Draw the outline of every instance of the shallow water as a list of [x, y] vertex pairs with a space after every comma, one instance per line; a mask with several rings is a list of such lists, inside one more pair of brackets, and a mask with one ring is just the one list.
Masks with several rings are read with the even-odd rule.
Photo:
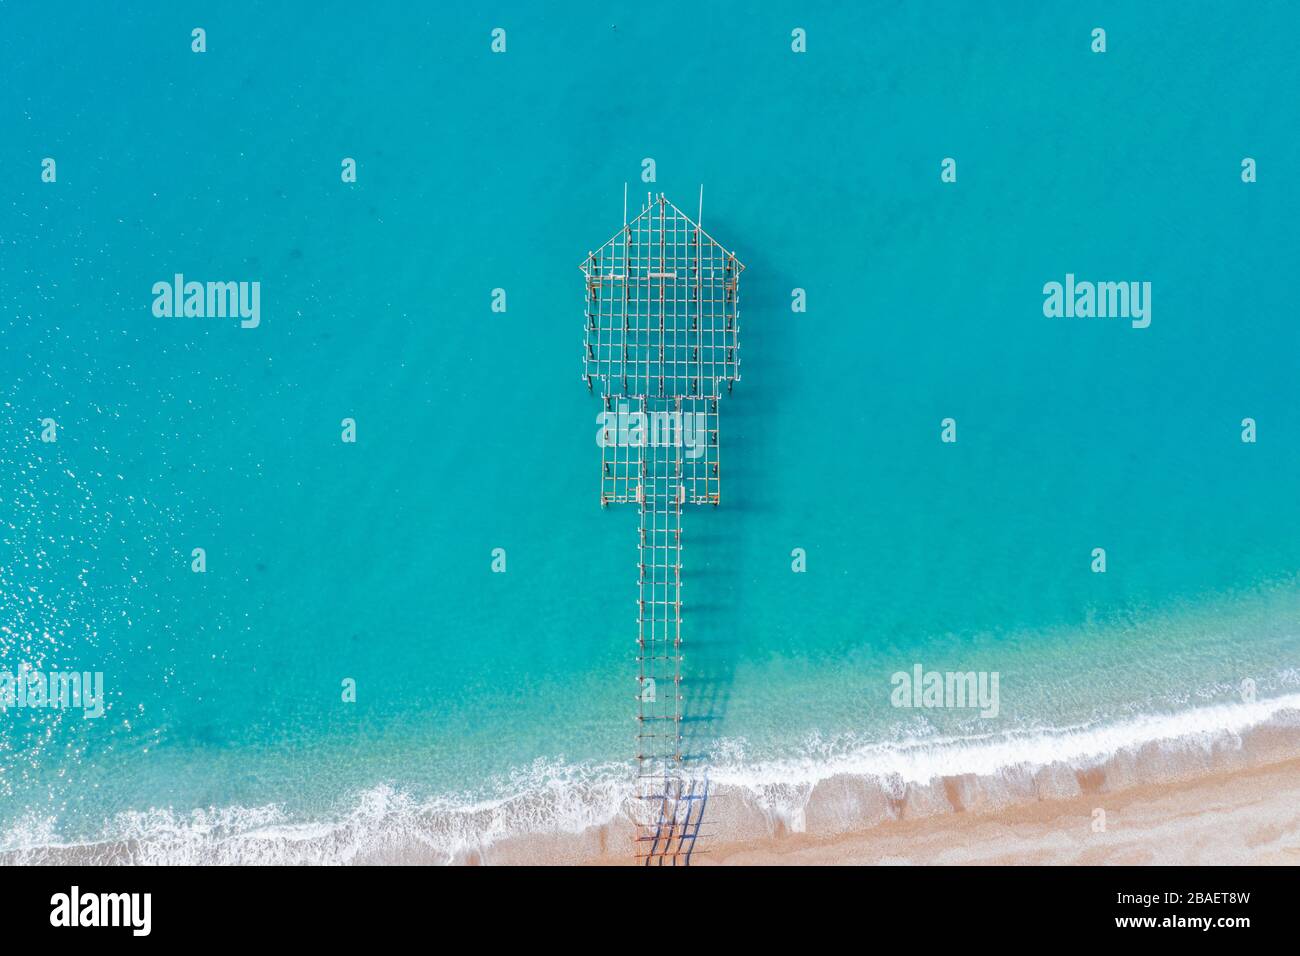
[[[103, 671], [110, 710], [104, 718], [11, 709], [0, 724], [0, 848], [159, 834], [199, 816], [309, 827], [356, 817], [383, 831], [374, 801], [461, 808], [517, 798], [513, 815], [467, 818], [472, 840], [601, 820], [617, 810], [631, 770], [635, 617], [635, 513], [598, 507], [597, 403], [581, 384], [581, 257], [619, 228], [623, 191], [661, 190], [689, 210], [703, 181], [705, 226], [743, 260], [743, 379], [723, 407], [724, 505], [686, 516], [687, 745], [694, 767], [755, 781], [924, 741], [934, 773], [958, 759], [967, 738], [1012, 740], [1045, 760], [1068, 729], [1148, 725], [1199, 706], [1240, 703], [1247, 678], [1263, 701], [1295, 693], [1300, 601], [1300, 438], [1290, 286], [1298, 202], [1282, 166], [1300, 143], [1289, 109], [1295, 9], [1263, 3], [1245, 17], [1211, 5], [1103, 12], [1110, 50], [1092, 55], [1083, 14], [956, 4], [945, 17], [901, 7], [787, 14], [673, 4], [576, 6], [563, 15], [500, 7], [490, 21], [458, 11], [311, 18], [244, 5], [152, 15], [5, 8], [0, 160], [11, 173], [0, 219], [0, 655], [4, 665]], [[153, 317], [151, 286], [180, 272], [193, 279], [261, 281], [261, 323]], [[1152, 282], [1152, 324], [1044, 317], [1042, 286], [1066, 277]], [[891, 707], [891, 674], [923, 667], [1000, 674], [1000, 714]], [[508, 53], [489, 53], [490, 28], [508, 28]], [[207, 27], [208, 53], [189, 52], [192, 26]], [[1259, 159], [1259, 182], [1240, 182], [1242, 156]], [[809, 53], [790, 53], [792, 27], [808, 29]], [[358, 159], [358, 183], [339, 182], [343, 156]], [[957, 158], [958, 182], [940, 183], [940, 160]], [[58, 159], [57, 183], [39, 181], [43, 156]], [[359, 423], [355, 446], [339, 441], [343, 417]], [[60, 426], [56, 445], [38, 440], [45, 416]], [[190, 573], [192, 548], [207, 549], [207, 573]], [[939, 441], [942, 418], [957, 419], [958, 442]], [[808, 290], [808, 312], [789, 311], [794, 287]], [[657, 183], [638, 181], [645, 156], [657, 160]], [[1258, 442], [1240, 441], [1242, 418], [1258, 421]], [[791, 549], [806, 549], [807, 573], [791, 573]], [[507, 313], [489, 311], [495, 287], [508, 291]], [[490, 573], [496, 547], [507, 549], [508, 573]], [[1107, 549], [1107, 573], [1090, 572], [1095, 547]], [[357, 681], [356, 704], [341, 702], [343, 679]], [[671, 46], [673, 70], [646, 67]]]

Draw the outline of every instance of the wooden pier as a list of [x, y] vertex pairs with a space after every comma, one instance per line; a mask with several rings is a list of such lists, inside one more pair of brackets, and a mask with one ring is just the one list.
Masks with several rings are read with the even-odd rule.
[[639, 510], [636, 752], [640, 813], [635, 841], [636, 857], [647, 865], [687, 865], [694, 850], [707, 797], [707, 782], [686, 772], [682, 750], [682, 513], [686, 506], [721, 502], [720, 401], [740, 378], [739, 321], [739, 278], [744, 266], [690, 217], [662, 195], [648, 197], [638, 215], [609, 240], [581, 263], [587, 292], [583, 378], [591, 391], [599, 390], [603, 403], [600, 505], [636, 503]]

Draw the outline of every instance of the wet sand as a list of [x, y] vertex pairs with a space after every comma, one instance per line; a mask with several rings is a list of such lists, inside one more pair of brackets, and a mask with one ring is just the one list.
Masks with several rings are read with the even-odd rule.
[[[1179, 783], [1140, 785], [1117, 791], [1019, 805], [990, 812], [964, 811], [884, 822], [864, 830], [828, 836], [789, 833], [751, 841], [710, 844], [703, 839], [692, 865], [1037, 865], [1300, 864], [1300, 758], [1258, 767], [1208, 775]], [[603, 854], [588, 861], [602, 865], [632, 862], [623, 855]]]

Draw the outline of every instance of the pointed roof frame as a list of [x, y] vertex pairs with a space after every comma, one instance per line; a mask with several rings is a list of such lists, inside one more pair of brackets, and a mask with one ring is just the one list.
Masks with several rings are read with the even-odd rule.
[[[737, 258], [735, 254], [701, 227], [698, 222], [685, 213], [661, 192], [657, 199], [671, 208], [675, 213], [683, 218], [705, 238], [733, 260], [737, 267], [737, 274], [745, 270], [745, 265]], [[586, 275], [587, 265], [598, 251], [602, 250], [613, 243], [625, 234], [627, 229], [642, 218], [653, 211], [657, 201], [653, 200], [638, 215], [627, 221], [621, 229], [610, 237], [607, 241], [588, 253], [578, 267]]]

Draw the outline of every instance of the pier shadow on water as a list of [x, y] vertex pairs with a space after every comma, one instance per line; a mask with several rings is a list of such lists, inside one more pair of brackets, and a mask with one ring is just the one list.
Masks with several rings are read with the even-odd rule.
[[706, 812], [718, 796], [710, 790], [709, 772], [720, 756], [735, 687], [737, 663], [744, 657], [747, 620], [744, 596], [748, 574], [743, 540], [737, 532], [743, 523], [760, 519], [765, 510], [759, 470], [754, 463], [766, 459], [759, 447], [764, 433], [760, 403], [776, 399], [775, 389], [745, 389], [746, 381], [724, 403], [722, 426], [729, 455], [724, 461], [726, 472], [720, 507], [693, 508], [683, 516], [683, 591], [682, 737], [683, 775], [690, 799], [681, 811], [689, 839], [686, 863], [696, 854], [707, 854], [710, 829]]

